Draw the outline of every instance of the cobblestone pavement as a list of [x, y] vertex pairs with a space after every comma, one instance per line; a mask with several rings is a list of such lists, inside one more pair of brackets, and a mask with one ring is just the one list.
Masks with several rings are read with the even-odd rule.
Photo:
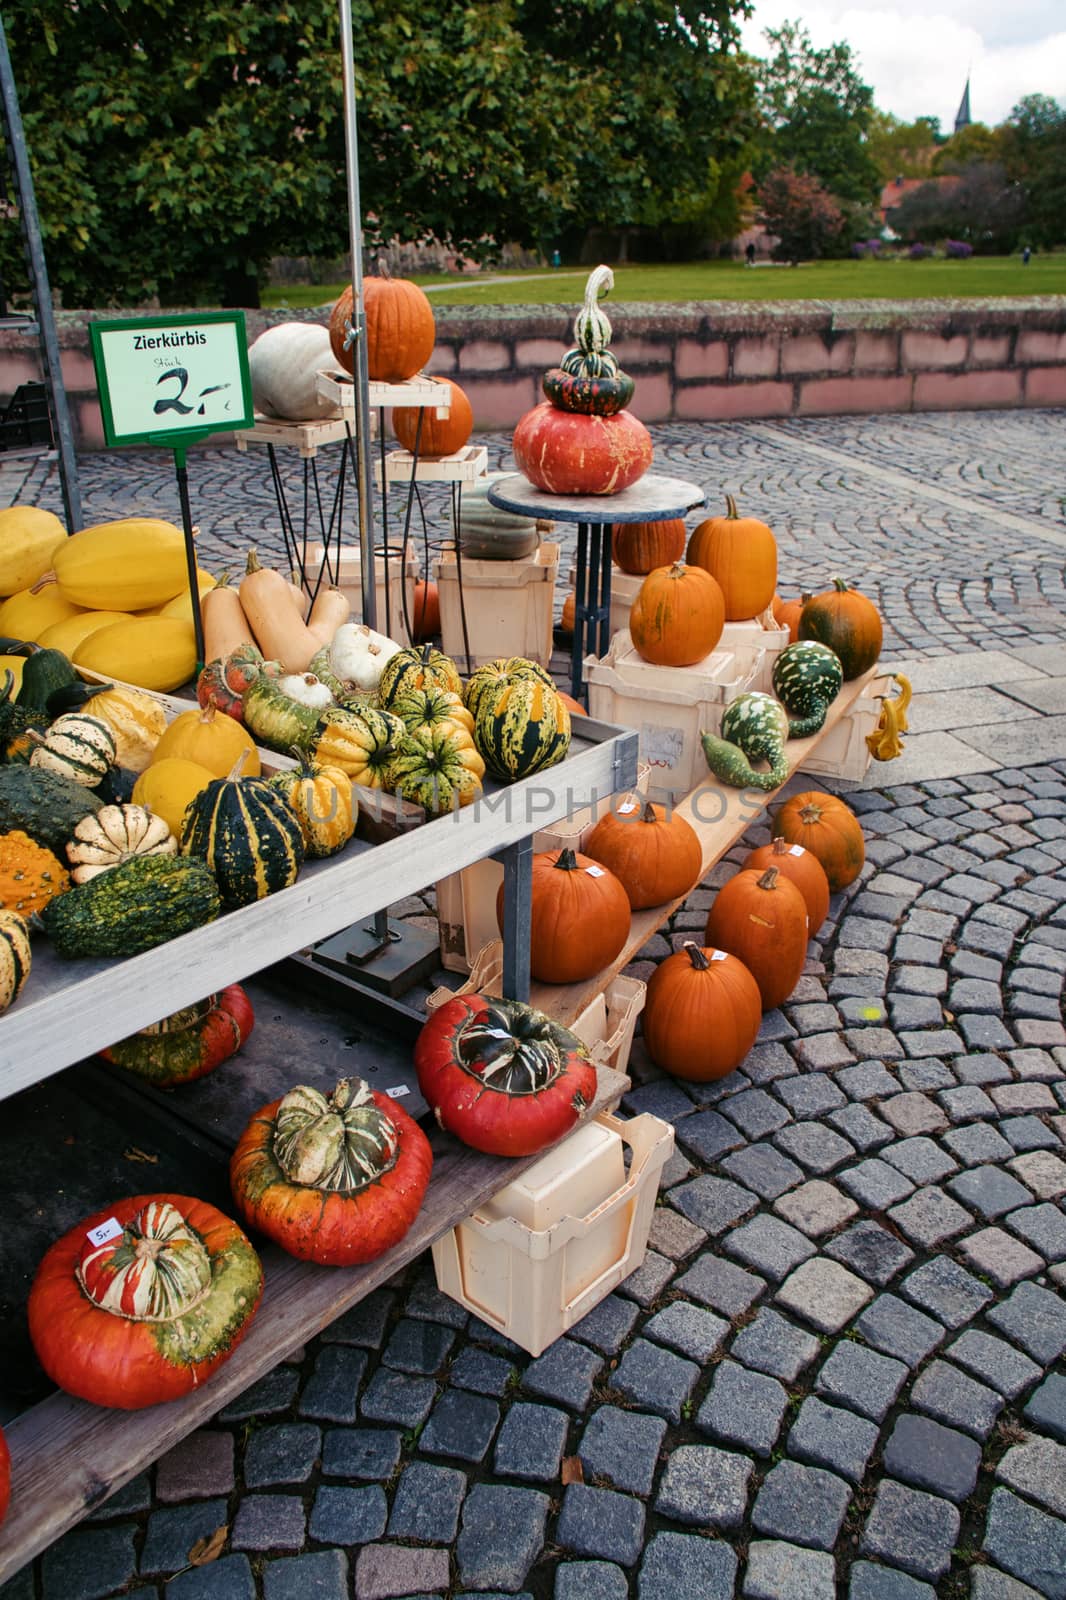
[[[898, 776], [892, 767], [849, 796], [867, 832], [865, 873], [832, 907], [795, 994], [765, 1025], [743, 1068], [718, 1085], [685, 1085], [656, 1074], [636, 1042], [626, 1107], [669, 1119], [677, 1133], [643, 1266], [537, 1360], [436, 1292], [428, 1257], [365, 1301], [125, 1489], [1, 1591], [3, 1600], [390, 1600], [395, 1597], [531, 1595], [536, 1600], [931, 1600], [1066, 1600], [1066, 909], [1063, 414], [1013, 413], [657, 428], [657, 465], [703, 482], [712, 505], [726, 489], [778, 531], [785, 593], [840, 570], [881, 600], [892, 629], [887, 655], [908, 658], [937, 743], [958, 732], [951, 705], [978, 694], [1006, 749], [989, 771]], [[276, 538], [277, 514], [262, 460], [216, 451], [193, 459], [193, 499], [211, 556]], [[163, 459], [138, 455], [88, 460], [84, 492], [93, 517], [176, 506]], [[767, 829], [755, 826], [630, 969], [638, 977], [702, 927], [716, 887]], [[187, 1568], [190, 1546], [225, 1523], [229, 1543], [213, 1566]], [[33, 470], [24, 496], [54, 502], [54, 486]], [[430, 897], [402, 909], [428, 915]]]

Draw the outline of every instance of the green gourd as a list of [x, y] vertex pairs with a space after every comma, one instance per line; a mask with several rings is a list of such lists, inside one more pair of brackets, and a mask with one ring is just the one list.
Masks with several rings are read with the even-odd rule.
[[21, 830], [63, 859], [66, 841], [71, 838], [77, 825], [85, 815], [100, 808], [102, 800], [87, 788], [57, 774], [23, 764], [0, 767], [0, 832]]
[[49, 696], [55, 691], [73, 685], [77, 679], [75, 669], [66, 655], [58, 649], [32, 649], [25, 662], [20, 685], [16, 698], [16, 704], [27, 709], [42, 712], [48, 709]]
[[126, 957], [136, 955], [214, 920], [220, 912], [218, 883], [203, 862], [178, 856], [141, 855], [53, 899], [41, 914], [45, 929], [59, 955], [66, 959], [86, 957]]
[[776, 659], [772, 673], [772, 687], [789, 715], [789, 738], [802, 738], [812, 735], [822, 728], [830, 705], [843, 685], [843, 673], [841, 662], [833, 650], [818, 641], [803, 640], [787, 646]]
[[[782, 706], [770, 696], [756, 690], [741, 695], [727, 707], [723, 717], [720, 738], [705, 732], [701, 734], [701, 742], [710, 771], [723, 782], [737, 788], [755, 788], [768, 792], [780, 786], [788, 778], [789, 766], [784, 746], [788, 735], [787, 715]], [[756, 771], [751, 764], [754, 760], [765, 760], [770, 771]]]
[[198, 857], [207, 864], [217, 880], [225, 909], [250, 904], [293, 883], [305, 858], [303, 830], [295, 812], [265, 778], [239, 777], [244, 756], [228, 777], [211, 781], [186, 807], [181, 843], [182, 857]]
[[484, 692], [478, 697], [475, 718], [475, 741], [490, 774], [503, 782], [515, 781], [552, 766], [564, 759], [570, 746], [571, 732], [569, 711], [556, 690], [533, 676], [505, 678], [498, 688]]
[[322, 708], [297, 701], [280, 688], [276, 678], [261, 674], [243, 691], [242, 700], [244, 724], [257, 743], [286, 754], [295, 748], [308, 751]]

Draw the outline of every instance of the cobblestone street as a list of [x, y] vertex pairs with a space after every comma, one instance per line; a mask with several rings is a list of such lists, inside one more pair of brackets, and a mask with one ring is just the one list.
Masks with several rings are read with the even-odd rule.
[[[429, 1256], [345, 1315], [0, 1589], [0, 1600], [503, 1600], [1034, 1600], [1066, 1600], [1066, 461], [1066, 413], [1029, 411], [657, 426], [655, 470], [699, 482], [714, 514], [728, 493], [778, 535], [781, 594], [825, 588], [837, 572], [878, 602], [885, 620], [885, 665], [904, 664], [915, 690], [904, 757], [872, 769], [860, 787], [798, 777], [790, 789], [839, 787], [861, 818], [868, 853], [862, 878], [834, 901], [795, 993], [765, 1021], [744, 1067], [717, 1084], [686, 1084], [657, 1073], [636, 1041], [624, 1109], [667, 1118], [677, 1133], [643, 1266], [537, 1360], [436, 1291]], [[190, 454], [190, 485], [203, 565], [242, 567], [248, 545], [279, 554], [281, 525], [265, 453], [224, 448]], [[89, 522], [141, 512], [178, 518], [170, 457], [142, 452], [84, 457], [82, 491]], [[756, 825], [626, 970], [638, 978], [702, 929], [715, 890], [770, 829]], [[0, 505], [22, 499], [61, 509], [54, 470], [11, 460], [0, 465]], [[191, 1568], [190, 1547], [225, 1524], [229, 1536], [220, 1560]], [[507, 435], [485, 435], [492, 467], [510, 465]], [[426, 494], [426, 522], [439, 533], [444, 498]], [[432, 891], [399, 913], [431, 916]], [[299, 472], [285, 463], [293, 505], [303, 493]]]

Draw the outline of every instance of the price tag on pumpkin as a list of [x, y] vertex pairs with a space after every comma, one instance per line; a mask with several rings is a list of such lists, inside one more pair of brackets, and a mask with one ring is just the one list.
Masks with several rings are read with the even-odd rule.
[[788, 851], [789, 854], [795, 856], [802, 856], [806, 853], [804, 847], [797, 844], [793, 844]]
[[720, 950], [715, 949], [711, 953], [710, 958], [712, 962], [726, 961], [728, 953]]
[[618, 807], [618, 815], [625, 815], [631, 814], [639, 810], [638, 804], [632, 800], [628, 800]]
[[595, 877], [599, 877], [604, 875], [604, 869], [597, 866], [591, 866], [585, 869], [586, 874]]
[[111, 1217], [101, 1224], [87, 1231], [87, 1239], [95, 1246], [101, 1246], [123, 1235], [123, 1228], [116, 1218]]
[[385, 1090], [385, 1094], [390, 1098], [397, 1099], [407, 1096], [411, 1091], [407, 1085], [402, 1084], [390, 1087]]

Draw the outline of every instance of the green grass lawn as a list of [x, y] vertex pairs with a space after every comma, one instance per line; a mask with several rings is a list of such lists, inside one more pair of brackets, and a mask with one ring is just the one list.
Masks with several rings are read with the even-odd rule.
[[[1034, 256], [1027, 268], [1019, 257], [972, 258], [968, 261], [850, 260], [802, 264], [796, 268], [769, 266], [752, 268], [726, 261], [700, 263], [615, 267], [614, 301], [633, 303], [723, 300], [831, 300], [953, 298], [1066, 294], [1066, 254]], [[528, 272], [485, 272], [484, 279], [506, 279], [511, 281], [482, 281], [481, 275], [416, 277], [437, 304], [579, 304], [589, 268], [538, 269]], [[345, 287], [340, 283], [268, 287], [263, 294], [263, 305], [303, 307], [331, 304]]]

